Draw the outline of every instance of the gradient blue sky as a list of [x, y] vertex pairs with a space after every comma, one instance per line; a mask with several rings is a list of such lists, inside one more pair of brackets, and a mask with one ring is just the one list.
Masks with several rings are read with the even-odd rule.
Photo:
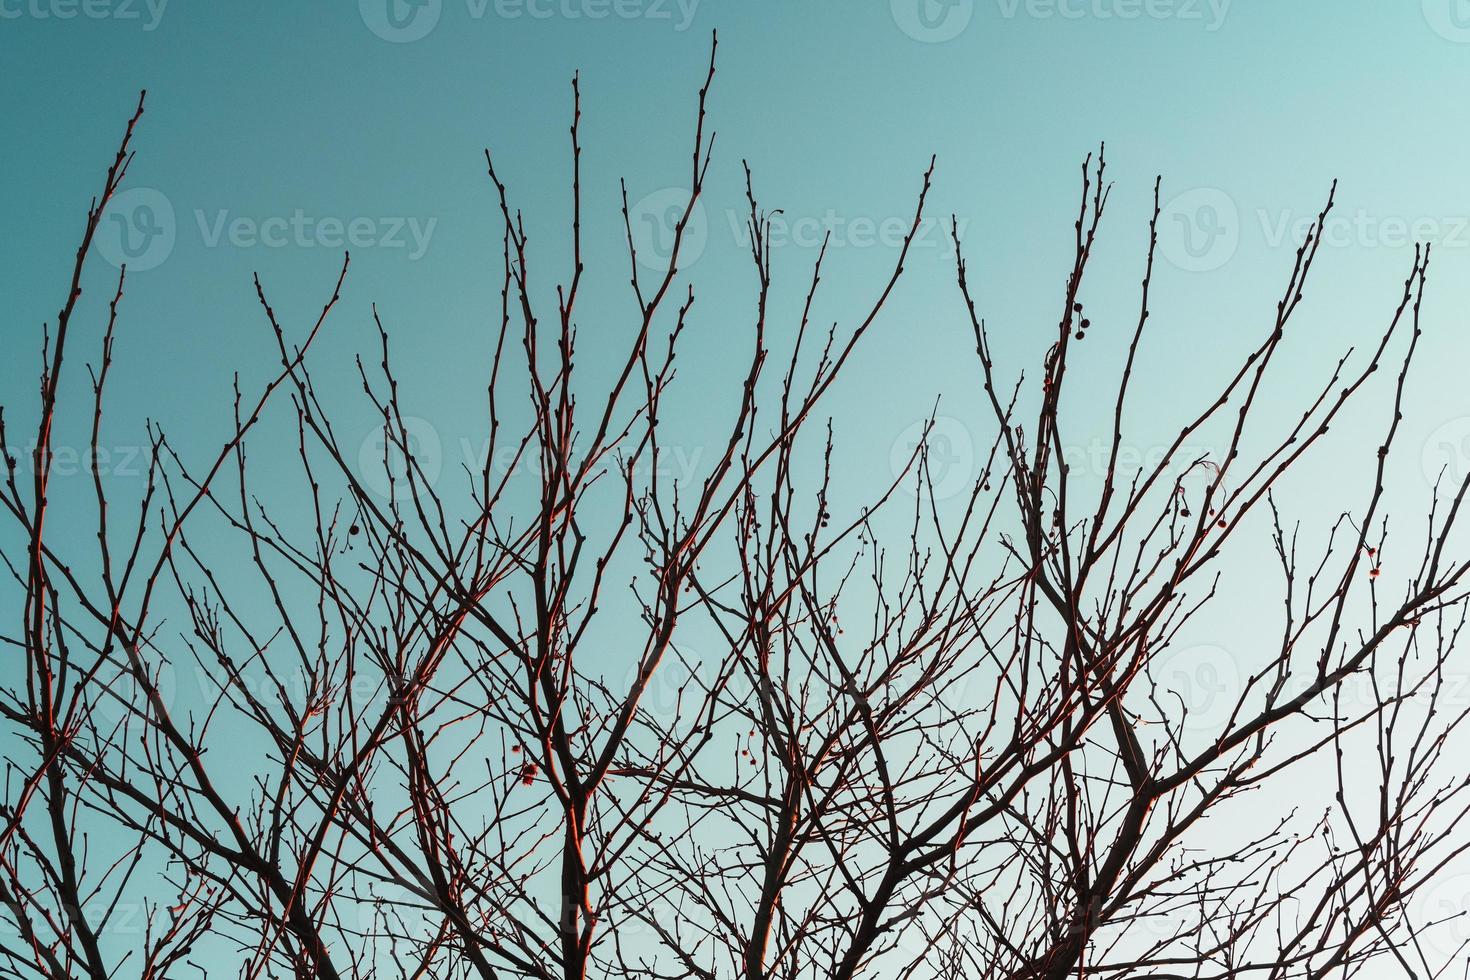
[[[1428, 330], [1404, 433], [1405, 505], [1417, 505], [1439, 465], [1470, 460], [1470, 396], [1463, 392], [1470, 222], [1464, 91], [1470, 90], [1470, 12], [1449, 1], [921, 0], [864, 3], [683, 0], [376, 0], [322, 4], [145, 4], [143, 0], [0, 0], [0, 61], [16, 87], [0, 107], [0, 210], [8, 218], [0, 280], [11, 352], [0, 366], [0, 399], [21, 417], [34, 382], [39, 325], [55, 313], [83, 211], [141, 87], [151, 94], [123, 212], [103, 230], [102, 258], [152, 218], [160, 230], [130, 279], [108, 438], [126, 457], [146, 416], [161, 420], [180, 447], [214, 445], [227, 428], [230, 375], [262, 379], [274, 360], [249, 280], [258, 271], [292, 329], [303, 330], [330, 288], [349, 225], [360, 239], [340, 311], [318, 349], [323, 376], [355, 388], [351, 357], [372, 343], [369, 304], [376, 302], [392, 332], [408, 403], [450, 474], [484, 442], [481, 393], [498, 288], [498, 218], [481, 151], [489, 145], [531, 227], [536, 278], [544, 290], [567, 269], [569, 77], [583, 72], [588, 279], [583, 304], [583, 352], [617, 349], [632, 321], [616, 181], [625, 176], [643, 228], [687, 182], [694, 99], [716, 28], [722, 51], [710, 112], [719, 137], [704, 208], [706, 243], [688, 270], [701, 295], [683, 366], [704, 397], [672, 422], [696, 463], [710, 410], [728, 401], [733, 360], [747, 349], [752, 279], [741, 238], [744, 158], [764, 206], [783, 209], [785, 238], [777, 240], [777, 308], [793, 313], [814, 256], [814, 227], [834, 230], [822, 318], [845, 319], [866, 306], [894, 259], [892, 225], [907, 218], [929, 155], [939, 159], [930, 217], [961, 220], [975, 284], [1005, 369], [1035, 368], [1048, 340], [1068, 260], [1081, 159], [1105, 139], [1116, 188], [1085, 298], [1098, 329], [1097, 373], [1077, 373], [1071, 442], [1084, 454], [1105, 420], [1087, 402], [1105, 397], [1121, 339], [1135, 313], [1153, 174], [1163, 174], [1165, 202], [1154, 326], [1129, 438], [1141, 456], [1154, 450], [1201, 388], [1262, 337], [1289, 267], [1296, 234], [1340, 178], [1337, 215], [1290, 349], [1291, 371], [1269, 396], [1289, 412], [1339, 351], [1372, 338], [1394, 301], [1418, 237], [1439, 247], [1426, 314]], [[937, 398], [957, 444], [986, 440], [973, 353], [941, 224], [926, 231], [890, 308], [829, 403], [855, 491], [878, 487]], [[1320, 454], [1325, 474], [1367, 443], [1347, 438]], [[88, 300], [98, 312], [112, 268], [95, 262]], [[367, 415], [350, 437], [373, 438]]]
[[[705, 244], [688, 268], [701, 294], [683, 372], [704, 394], [670, 422], [692, 456], [748, 344], [752, 279], [738, 232], [746, 159], [763, 205], [783, 209], [790, 240], [777, 242], [778, 308], [792, 312], [815, 255], [808, 232], [823, 223], [835, 234], [821, 319], [847, 318], [870, 301], [895, 256], [886, 228], [909, 215], [929, 155], [939, 156], [930, 217], [963, 223], [973, 278], [1005, 369], [1034, 368], [1056, 324], [1083, 157], [1105, 139], [1114, 192], [1086, 299], [1097, 330], [1099, 371], [1079, 377], [1073, 444], [1082, 449], [1107, 421], [1085, 405], [1107, 393], [1107, 370], [1135, 313], [1153, 175], [1165, 176], [1160, 273], [1130, 443], [1143, 455], [1173, 432], [1203, 386], [1263, 337], [1291, 263], [1294, 227], [1313, 216], [1338, 177], [1338, 212], [1271, 403], [1291, 417], [1341, 349], [1376, 338], [1409, 268], [1416, 237], [1436, 244], [1423, 348], [1407, 410], [1394, 500], [1412, 510], [1429, 491], [1424, 474], [1470, 463], [1470, 392], [1464, 382], [1470, 302], [1470, 3], [1458, 0], [725, 0], [468, 0], [200, 3], [124, 0], [0, 0], [0, 203], [5, 357], [0, 358], [0, 401], [23, 421], [34, 389], [40, 328], [61, 302], [81, 220], [141, 87], [150, 91], [124, 211], [103, 231], [103, 259], [146, 225], [162, 233], [131, 273], [118, 349], [110, 439], [121, 471], [147, 417], [159, 419], [184, 451], [216, 445], [228, 427], [231, 374], [262, 380], [275, 361], [249, 278], [259, 271], [289, 326], [301, 331], [329, 292], [349, 225], [360, 239], [340, 310], [318, 351], [319, 375], [353, 391], [352, 355], [371, 346], [370, 304], [376, 302], [392, 332], [407, 403], [450, 472], [483, 437], [483, 382], [499, 287], [499, 224], [481, 150], [489, 145], [529, 223], [542, 287], [566, 270], [570, 75], [583, 72], [588, 282], [583, 304], [583, 350], [616, 350], [631, 323], [616, 181], [651, 219], [686, 182], [694, 103], [715, 28], [720, 32], [720, 69], [709, 107], [718, 138], [705, 205]], [[928, 229], [891, 306], [829, 403], [855, 498], [889, 479], [890, 459], [938, 399], [957, 443], [990, 438], [945, 234]], [[1307, 507], [1361, 502], [1361, 493], [1335, 498], [1342, 466], [1367, 465], [1373, 441], [1351, 430], [1315, 457], [1296, 502]], [[98, 261], [87, 284], [93, 327], [112, 269]]]
[[[214, 421], [230, 371], [270, 362], [248, 281], [259, 270], [287, 313], [302, 318], [326, 291], [342, 244], [316, 221], [367, 219], [333, 342], [357, 350], [370, 300], [396, 328], [403, 369], [420, 384], [417, 411], [456, 446], [454, 394], [480, 375], [478, 360], [445, 355], [483, 333], [494, 290], [495, 212], [480, 150], [492, 146], [545, 254], [543, 282], [564, 266], [569, 75], [584, 72], [589, 245], [611, 325], [628, 312], [616, 209], [617, 177], [628, 176], [633, 199], [685, 183], [693, 98], [714, 28], [723, 51], [711, 108], [719, 138], [707, 205], [709, 244], [694, 269], [708, 318], [726, 320], [750, 289], [730, 209], [741, 206], [740, 159], [750, 160], [763, 203], [795, 220], [785, 281], [799, 284], [813, 253], [802, 235], [828, 217], [840, 244], [830, 264], [834, 316], [861, 305], [893, 251], [862, 236], [864, 218], [878, 228], [906, 216], [928, 155], [940, 157], [931, 215], [960, 217], [986, 314], [1002, 332], [1025, 331], [1053, 319], [1082, 156], [1105, 139], [1116, 188], [1091, 304], [1125, 317], [1133, 301], [1152, 175], [1164, 174], [1166, 201], [1184, 195], [1166, 221], [1159, 318], [1172, 326], [1152, 389], [1163, 402], [1194, 387], [1178, 368], [1241, 348], [1262, 330], [1291, 255], [1281, 231], [1310, 216], [1339, 177], [1340, 244], [1325, 255], [1303, 332], [1326, 343], [1361, 338], [1406, 271], [1413, 232], [1442, 245], [1431, 303], [1426, 406], [1412, 417], [1421, 440], [1470, 407], [1453, 398], [1467, 290], [1459, 274], [1470, 245], [1464, 106], [1470, 47], [1451, 0], [1249, 2], [1238, 0], [897, 0], [871, 3], [656, 0], [446, 0], [234, 5], [134, 0], [0, 0], [0, 59], [13, 92], [0, 106], [0, 207], [8, 222], [0, 274], [10, 348], [26, 355], [57, 304], [81, 215], [140, 87], [151, 91], [127, 207], [162, 196], [174, 214], [159, 266], [132, 277], [119, 371], [147, 372], [149, 385], [119, 391], [118, 420], [130, 408], [168, 421], [178, 438]], [[880, 459], [939, 393], [960, 400], [975, 376], [942, 232], [936, 226], [858, 369], [887, 396], [833, 407], [853, 416]], [[275, 248], [230, 235], [231, 220], [266, 230], [300, 213], [308, 230]], [[35, 359], [23, 355], [0, 366], [6, 403], [33, 384]], [[708, 370], [745, 335], [725, 323], [701, 335]], [[419, 40], [389, 42], [388, 4]]]

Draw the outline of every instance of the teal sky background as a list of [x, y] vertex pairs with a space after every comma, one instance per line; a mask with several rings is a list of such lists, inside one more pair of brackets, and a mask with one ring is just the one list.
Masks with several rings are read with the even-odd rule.
[[[622, 348], [634, 324], [616, 183], [624, 176], [641, 228], [687, 183], [696, 96], [716, 29], [721, 49], [709, 116], [718, 136], [704, 204], [704, 245], [685, 267], [699, 294], [671, 427], [692, 468], [732, 402], [749, 343], [754, 280], [744, 248], [742, 159], [749, 161], [762, 205], [783, 210], [775, 307], [788, 334], [813, 262], [812, 227], [834, 232], [818, 322], [850, 319], [871, 304], [897, 255], [890, 227], [909, 217], [930, 154], [939, 157], [927, 226], [894, 299], [828, 402], [851, 502], [878, 491], [937, 399], [962, 470], [991, 435], [945, 228], [952, 213], [962, 227], [973, 280], [1005, 371], [1035, 374], [1059, 314], [1084, 157], [1105, 140], [1113, 194], [1084, 297], [1095, 325], [1096, 369], [1077, 377], [1069, 442], [1081, 452], [1108, 427], [1112, 376], [1135, 318], [1154, 174], [1162, 174], [1165, 205], [1152, 327], [1130, 416], [1129, 446], [1147, 457], [1268, 329], [1296, 247], [1293, 229], [1313, 217], [1339, 178], [1336, 217], [1266, 404], [1293, 421], [1344, 349], [1374, 341], [1397, 300], [1418, 239], [1435, 245], [1422, 344], [1393, 475], [1395, 508], [1422, 511], [1434, 473], [1470, 466], [1470, 333], [1470, 3], [1462, 0], [572, 0], [351, 0], [241, 3], [0, 0], [0, 216], [0, 301], [5, 312], [0, 399], [23, 432], [32, 416], [41, 327], [58, 309], [86, 209], [142, 87], [149, 91], [124, 211], [105, 230], [86, 284], [81, 359], [93, 359], [113, 270], [104, 259], [140, 242], [123, 309], [109, 416], [114, 478], [124, 479], [145, 418], [159, 419], [180, 449], [199, 458], [227, 434], [231, 375], [259, 385], [277, 362], [250, 280], [258, 271], [293, 335], [301, 336], [330, 292], [345, 244], [331, 223], [359, 228], [343, 300], [316, 351], [317, 380], [349, 397], [359, 389], [352, 357], [374, 350], [370, 303], [389, 326], [407, 411], [421, 420], [447, 480], [484, 438], [483, 389], [499, 303], [500, 219], [481, 151], [488, 145], [529, 225], [535, 278], [547, 307], [568, 266], [570, 76], [582, 72], [587, 283], [581, 319], [584, 364]], [[1355, 415], [1286, 491], [1300, 517], [1362, 504], [1383, 414]], [[1266, 603], [1272, 582], [1245, 577], [1240, 601]], [[348, 433], [371, 445], [371, 417], [346, 411]], [[269, 485], [271, 448], [256, 444], [257, 476]], [[60, 438], [82, 445], [85, 407]], [[72, 397], [85, 398], [85, 374], [70, 375]], [[82, 478], [57, 493], [89, 493]], [[1382, 383], [1364, 396], [1380, 410]]]
[[[989, 440], [944, 224], [955, 214], [1003, 368], [1036, 370], [1058, 313], [1083, 158], [1106, 139], [1114, 196], [1084, 298], [1097, 329], [1097, 372], [1078, 372], [1069, 441], [1084, 455], [1105, 422], [1104, 404], [1136, 308], [1153, 176], [1163, 174], [1165, 207], [1152, 330], [1127, 439], [1141, 457], [1155, 451], [1196, 395], [1264, 335], [1290, 265], [1297, 233], [1340, 178], [1337, 213], [1271, 399], [1291, 413], [1340, 351], [1372, 339], [1395, 301], [1417, 237], [1437, 245], [1423, 344], [1402, 445], [1404, 506], [1418, 506], [1440, 465], [1466, 466], [1470, 397], [1463, 392], [1470, 188], [1465, 173], [1470, 37], [1453, 2], [1250, 2], [1246, 0], [894, 0], [874, 3], [611, 0], [363, 0], [359, 3], [222, 5], [101, 0], [73, 8], [64, 0], [0, 0], [0, 55], [23, 89], [0, 105], [0, 206], [8, 225], [0, 281], [8, 318], [0, 394], [19, 420], [33, 391], [40, 324], [55, 315], [83, 214], [140, 88], [150, 90], [128, 197], [101, 236], [101, 258], [118, 257], [123, 227], [136, 247], [118, 350], [108, 439], [125, 459], [150, 416], [183, 448], [213, 446], [226, 432], [230, 376], [264, 379], [275, 357], [249, 278], [258, 271], [289, 328], [303, 332], [331, 288], [349, 225], [360, 229], [342, 305], [317, 349], [319, 379], [356, 391], [354, 355], [372, 347], [371, 302], [390, 328], [407, 403], [451, 476], [484, 445], [482, 390], [499, 286], [499, 220], [481, 149], [490, 146], [532, 233], [533, 276], [545, 299], [567, 271], [569, 78], [583, 72], [587, 273], [580, 336], [586, 370], [625, 342], [633, 321], [616, 181], [625, 176], [640, 229], [687, 183], [696, 94], [716, 28], [722, 53], [709, 109], [718, 140], [704, 205], [705, 245], [685, 268], [700, 294], [682, 371], [698, 392], [669, 423], [693, 466], [748, 348], [753, 278], [745, 250], [742, 159], [750, 162], [762, 205], [779, 210], [776, 309], [794, 318], [822, 227], [835, 235], [816, 319], [849, 319], [869, 304], [895, 259], [893, 225], [907, 220], [929, 155], [938, 156], [930, 219], [890, 306], [829, 403], [854, 500], [881, 486], [937, 398], [957, 444]], [[1308, 463], [1333, 476], [1369, 444], [1345, 437]], [[95, 327], [114, 269], [94, 261], [85, 304]], [[156, 209], [161, 234], [145, 240], [138, 205]]]
[[[1089, 299], [1099, 325], [1115, 312], [1120, 333], [1133, 310], [1152, 175], [1165, 175], [1164, 258], [1157, 290], [1157, 370], [1148, 393], [1166, 405], [1199, 385], [1185, 368], [1243, 349], [1261, 334], [1290, 261], [1290, 228], [1311, 216], [1340, 177], [1338, 244], [1324, 253], [1302, 329], [1304, 349], [1362, 340], [1408, 270], [1413, 232], [1438, 244], [1417, 439], [1470, 409], [1454, 403], [1467, 289], [1458, 273], [1470, 248], [1463, 93], [1470, 66], [1470, 30], [1456, 29], [1455, 3], [1159, 0], [896, 0], [892, 3], [528, 0], [222, 5], [3, 0], [0, 59], [18, 91], [0, 106], [0, 202], [9, 230], [0, 276], [11, 356], [0, 371], [7, 404], [33, 386], [36, 328], [54, 314], [83, 210], [140, 88], [151, 92], [129, 186], [161, 193], [174, 214], [158, 266], [131, 277], [118, 377], [147, 375], [147, 386], [116, 386], [119, 429], [151, 412], [179, 439], [223, 421], [220, 393], [231, 372], [271, 363], [248, 277], [258, 270], [286, 313], [301, 321], [326, 294], [343, 245], [315, 222], [367, 220], [338, 319], [321, 352], [327, 361], [362, 347], [368, 304], [376, 301], [390, 325], [416, 410], [457, 447], [455, 393], [476, 397], [482, 361], [454, 353], [483, 342], [497, 287], [498, 220], [480, 149], [493, 147], [515, 199], [529, 214], [543, 287], [566, 270], [568, 78], [583, 71], [590, 286], [583, 348], [616, 338], [630, 310], [615, 181], [626, 175], [632, 200], [686, 184], [694, 99], [713, 29], [721, 32], [720, 70], [710, 105], [718, 140], [706, 206], [709, 244], [691, 270], [708, 328], [691, 339], [689, 371], [714, 371], [747, 337], [729, 321], [752, 287], [741, 239], [741, 158], [750, 161], [763, 205], [785, 210], [795, 242], [778, 251], [778, 273], [794, 292], [808, 275], [814, 220], [836, 231], [828, 278], [833, 317], [862, 305], [893, 259], [892, 235], [870, 243], [861, 229], [906, 218], [929, 154], [940, 158], [930, 216], [961, 219], [974, 277], [1003, 352], [1055, 318], [1082, 158], [1105, 139], [1115, 191]], [[887, 459], [891, 443], [941, 394], [959, 417], [976, 375], [942, 224], [925, 234], [891, 310], [831, 407]], [[229, 237], [228, 222], [245, 218], [245, 233], [300, 214], [307, 230], [277, 247]], [[385, 41], [388, 3], [419, 40]]]

